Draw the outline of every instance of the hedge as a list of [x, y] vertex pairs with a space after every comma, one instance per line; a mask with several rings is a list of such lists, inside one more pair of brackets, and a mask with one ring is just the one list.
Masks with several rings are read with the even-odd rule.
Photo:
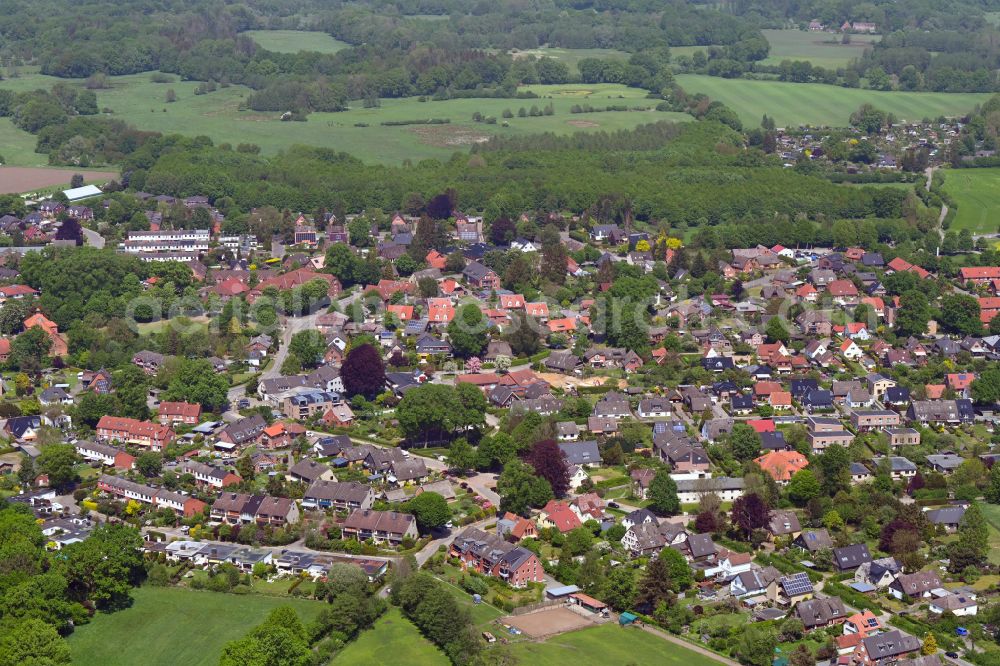
[[871, 610], [880, 613], [884, 612], [882, 607], [875, 601], [863, 594], [857, 592], [852, 589], [841, 584], [829, 580], [824, 584], [823, 591], [829, 594], [837, 596], [850, 606], [860, 610]]

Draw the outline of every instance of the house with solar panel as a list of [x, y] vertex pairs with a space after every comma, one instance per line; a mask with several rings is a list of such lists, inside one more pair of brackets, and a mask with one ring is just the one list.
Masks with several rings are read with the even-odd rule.
[[770, 583], [767, 588], [766, 595], [767, 599], [785, 606], [790, 606], [811, 599], [815, 596], [815, 591], [812, 583], [807, 574], [800, 572], [778, 578]]

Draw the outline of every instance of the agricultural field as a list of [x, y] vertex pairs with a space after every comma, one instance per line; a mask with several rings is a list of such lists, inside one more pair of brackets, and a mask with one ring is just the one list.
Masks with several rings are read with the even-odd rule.
[[510, 646], [509, 651], [522, 663], [534, 666], [560, 666], [571, 663], [575, 666], [603, 666], [607, 664], [633, 664], [637, 666], [713, 666], [717, 664], [716, 660], [664, 640], [637, 628], [622, 628], [613, 622], [603, 625], [562, 634], [539, 643], [519, 642]]
[[276, 607], [287, 605], [295, 609], [304, 623], [311, 622], [324, 606], [321, 602], [290, 598], [279, 598], [253, 594], [239, 595], [165, 587], [161, 588], [147, 586], [133, 590], [134, 603], [131, 608], [108, 615], [98, 613], [89, 624], [79, 627], [67, 639], [71, 650], [73, 663], [79, 666], [128, 666], [139, 663], [149, 666], [172, 666], [176, 664], [214, 666], [218, 663], [223, 646], [230, 641], [241, 637], [258, 624]]
[[943, 115], [948, 116], [963, 115], [992, 97], [990, 93], [946, 93], [883, 91], [844, 88], [830, 85], [737, 79], [729, 79], [699, 75], [677, 75], [677, 82], [689, 93], [703, 93], [724, 103], [738, 113], [744, 123], [751, 123], [756, 127], [764, 113], [774, 118], [778, 126], [820, 125], [845, 126], [849, 117], [862, 104], [869, 103], [884, 111], [894, 114], [899, 120], [918, 121]]
[[[365, 666], [382, 663], [405, 663], [411, 666], [447, 666], [450, 662], [446, 655], [420, 634], [416, 627], [405, 618], [397, 608], [390, 608], [376, 623], [373, 628], [363, 633], [336, 656], [331, 662], [334, 666]], [[393, 654], [397, 658], [389, 658]]]
[[[985, 169], [958, 169], [944, 171], [944, 188], [955, 200], [957, 204], [956, 215], [950, 228], [957, 230], [969, 229], [975, 234], [996, 234], [1000, 225], [1000, 168], [989, 168]], [[996, 526], [1000, 527], [999, 520]]]
[[51, 189], [69, 189], [72, 176], [77, 173], [85, 176], [85, 184], [93, 183], [100, 184], [118, 177], [118, 173], [111, 171], [90, 171], [68, 168], [53, 168], [0, 166], [0, 194], [10, 194], [30, 192]]
[[619, 50], [598, 48], [588, 49], [573, 49], [553, 47], [542, 47], [537, 49], [523, 50], [513, 50], [509, 53], [515, 58], [528, 56], [543, 57], [550, 57], [566, 63], [572, 73], [578, 73], [578, 64], [581, 59], [589, 58], [627, 60], [631, 54]]
[[841, 34], [822, 32], [812, 32], [795, 29], [775, 30], [762, 30], [770, 45], [770, 56], [762, 62], [766, 65], [778, 65], [784, 60], [805, 60], [816, 66], [827, 68], [836, 68], [846, 66], [851, 60], [862, 57], [865, 48], [881, 39], [880, 35], [851, 35], [850, 44], [841, 44]]
[[[294, 144], [321, 146], [348, 152], [367, 162], [399, 164], [404, 160], [445, 159], [495, 135], [507, 136], [546, 132], [565, 134], [587, 130], [614, 131], [661, 120], [688, 120], [688, 115], [654, 111], [655, 101], [645, 99], [646, 91], [615, 84], [529, 86], [542, 99], [459, 99], [419, 102], [417, 98], [383, 99], [379, 108], [362, 108], [361, 103], [342, 113], [312, 113], [305, 122], [280, 122], [278, 113], [239, 111], [241, 103], [250, 91], [243, 86], [230, 86], [205, 95], [194, 95], [198, 82], [174, 80], [170, 83], [152, 83], [149, 73], [112, 78], [112, 88], [97, 91], [99, 107], [143, 130], [209, 136], [217, 143], [256, 143], [265, 154], [273, 154]], [[14, 165], [44, 164], [46, 158], [24, 150], [23, 146], [34, 146], [35, 138], [8, 125], [0, 125], [0, 140], [8, 134], [21, 148], [6, 158]], [[35, 74], [0, 82], [0, 89], [26, 90], [50, 86], [61, 79]], [[571, 106], [584, 103], [602, 107], [609, 104], [648, 107], [650, 110], [571, 114]], [[555, 115], [517, 118], [519, 108], [543, 107], [551, 101]], [[431, 118], [450, 119], [450, 124], [427, 125], [381, 126], [381, 122], [396, 122]], [[472, 122], [474, 112], [497, 118], [495, 125]], [[174, 90], [178, 101], [169, 104], [164, 101], [167, 90]], [[508, 120], [501, 117], [506, 108], [515, 115]]]
[[302, 51], [310, 51], [322, 53], [334, 53], [345, 48], [349, 48], [350, 44], [336, 39], [329, 34], [317, 31], [275, 30], [256, 30], [240, 33], [249, 37], [260, 47], [267, 50], [280, 53], [296, 53]]

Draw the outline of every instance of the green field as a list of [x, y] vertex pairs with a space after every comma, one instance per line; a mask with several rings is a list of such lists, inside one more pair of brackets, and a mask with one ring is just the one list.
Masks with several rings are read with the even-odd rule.
[[225, 643], [243, 636], [254, 626], [264, 620], [269, 612], [278, 606], [289, 605], [297, 611], [304, 622], [310, 622], [324, 606], [319, 602], [290, 598], [286, 599], [259, 595], [238, 595], [198, 591], [180, 588], [159, 588], [147, 586], [133, 590], [134, 603], [131, 608], [108, 615], [98, 614], [91, 623], [80, 627], [68, 638], [74, 664], [78, 666], [130, 666], [140, 663], [146, 666], [173, 666], [178, 664], [216, 666]]
[[539, 57], [550, 57], [566, 63], [572, 72], [578, 72], [578, 62], [585, 58], [593, 58], [621, 60], [627, 60], [631, 54], [619, 50], [595, 48], [591, 49], [572, 49], [553, 47], [544, 47], [536, 49], [514, 51], [510, 52], [515, 58], [529, 55]]
[[773, 117], [779, 126], [817, 125], [844, 126], [853, 112], [864, 103], [870, 103], [884, 111], [892, 113], [900, 120], [919, 121], [925, 117], [954, 116], [965, 114], [992, 97], [987, 93], [944, 93], [890, 92], [843, 88], [829, 85], [719, 78], [700, 75], [677, 75], [677, 81], [689, 94], [703, 93], [726, 104], [737, 112], [745, 123], [757, 125], [764, 114]]
[[944, 171], [944, 188], [955, 200], [957, 204], [956, 215], [950, 228], [958, 230], [969, 228], [975, 234], [996, 234], [1000, 223], [1000, 167], [986, 169], [960, 169]]
[[[398, 164], [405, 159], [416, 161], [429, 158], [445, 159], [495, 135], [516, 135], [544, 132], [563, 134], [591, 130], [614, 131], [661, 120], [687, 120], [689, 116], [652, 110], [640, 111], [570, 114], [571, 106], [585, 102], [594, 106], [619, 105], [653, 107], [656, 102], [645, 99], [646, 91], [615, 84], [532, 86], [528, 87], [544, 99], [460, 99], [420, 102], [415, 98], [382, 100], [380, 108], [364, 109], [359, 101], [356, 107], [341, 113], [311, 113], [306, 122], [281, 122], [278, 114], [238, 110], [250, 90], [241, 86], [230, 86], [205, 95], [194, 95], [198, 82], [174, 80], [170, 83], [151, 83], [149, 73], [112, 78], [113, 88], [97, 91], [99, 107], [112, 109], [113, 117], [121, 118], [141, 129], [190, 135], [207, 135], [217, 143], [256, 143], [268, 155], [298, 143], [346, 151], [365, 161]], [[46, 159], [29, 151], [36, 139], [7, 124], [0, 124], [0, 153], [14, 165], [44, 165]], [[17, 79], [0, 81], [0, 88], [23, 90], [49, 87], [59, 79], [33, 73]], [[443, 125], [380, 126], [381, 122], [448, 117], [453, 122]], [[555, 115], [519, 118], [516, 114], [519, 108], [543, 107], [551, 100]], [[497, 118], [495, 126], [471, 121], [472, 115], [476, 112]], [[164, 102], [167, 89], [174, 89], [178, 101], [168, 104]], [[507, 108], [516, 116], [505, 121], [500, 115]], [[8, 140], [17, 149], [7, 151]]]
[[270, 51], [281, 53], [296, 53], [302, 51], [311, 51], [323, 53], [334, 53], [345, 48], [349, 48], [350, 44], [340, 41], [325, 33], [316, 31], [274, 30], [256, 30], [240, 33], [251, 38], [260, 47]]
[[397, 608], [390, 608], [376, 623], [372, 629], [364, 632], [333, 659], [331, 663], [340, 666], [368, 666], [374, 664], [407, 664], [407, 666], [448, 666], [450, 660], [436, 647], [419, 633], [415, 626], [405, 619]]
[[47, 166], [47, 156], [35, 153], [36, 138], [14, 126], [10, 118], [0, 118], [0, 160], [5, 164], [20, 166]]
[[1000, 564], [1000, 505], [996, 505], [983, 502], [977, 502], [977, 504], [987, 522], [989, 538], [989, 550], [987, 558], [991, 564]]
[[577, 666], [604, 666], [610, 664], [632, 664], [636, 666], [717, 666], [717, 661], [674, 644], [637, 628], [624, 628], [612, 623], [555, 636], [541, 643], [520, 642], [511, 646], [510, 650], [520, 663], [535, 666], [563, 666], [568, 663]]
[[851, 43], [846, 45], [840, 43], [841, 35], [822, 32], [812, 32], [794, 29], [784, 30], [762, 30], [770, 45], [770, 56], [761, 64], [770, 65], [778, 65], [784, 60], [806, 60], [817, 66], [828, 68], [837, 68], [847, 65], [851, 60], [862, 57], [865, 48], [870, 44], [882, 40], [880, 35], [851, 35]]

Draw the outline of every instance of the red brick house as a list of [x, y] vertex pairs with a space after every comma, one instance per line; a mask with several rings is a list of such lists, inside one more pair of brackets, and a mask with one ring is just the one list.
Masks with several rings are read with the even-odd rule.
[[529, 582], [544, 582], [544, 570], [536, 555], [528, 549], [509, 543], [498, 535], [490, 534], [474, 528], [469, 528], [463, 532], [453, 541], [449, 550], [450, 556], [459, 558], [463, 569], [471, 569], [481, 574], [502, 579], [514, 587], [525, 587]]
[[195, 425], [199, 422], [201, 413], [201, 405], [184, 402], [173, 402], [165, 401], [160, 404], [158, 410], [158, 419], [161, 424], [168, 425], [179, 423], [187, 425]]
[[97, 424], [97, 437], [104, 440], [130, 443], [156, 451], [160, 451], [174, 439], [174, 432], [168, 427], [162, 424], [128, 418], [104, 415]]

